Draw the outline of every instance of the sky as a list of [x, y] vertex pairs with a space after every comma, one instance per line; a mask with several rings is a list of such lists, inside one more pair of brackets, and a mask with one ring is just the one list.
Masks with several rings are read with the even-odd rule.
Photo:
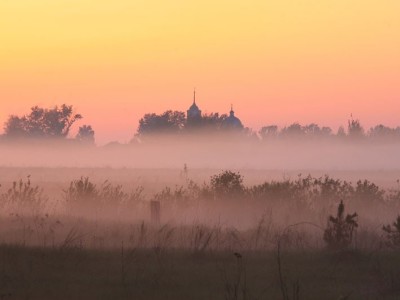
[[186, 111], [191, 104], [194, 86], [197, 92], [197, 103], [204, 112], [228, 113], [231, 103], [237, 115], [245, 125], [257, 130], [264, 125], [276, 124], [282, 126], [297, 122], [304, 124], [313, 122], [334, 128], [345, 124], [351, 113], [367, 128], [378, 123], [394, 126], [400, 125], [400, 1], [396, 0], [241, 0], [56, 0], [0, 0], [0, 123], [4, 123], [10, 114], [26, 114], [33, 105], [52, 106], [66, 103], [74, 106], [84, 117], [77, 125], [90, 124], [95, 130], [98, 143], [102, 144], [112, 141], [128, 142], [137, 129], [139, 119], [147, 112], [161, 113], [169, 109]]

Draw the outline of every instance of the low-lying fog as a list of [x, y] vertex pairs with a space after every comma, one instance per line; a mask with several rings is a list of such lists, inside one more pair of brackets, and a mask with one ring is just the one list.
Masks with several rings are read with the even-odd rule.
[[[257, 227], [262, 220], [274, 227], [277, 233], [285, 226], [299, 222], [313, 222], [322, 228], [326, 225], [329, 215], [335, 214], [339, 201], [343, 200], [349, 213], [357, 212], [360, 216], [360, 229], [375, 235], [374, 241], [378, 243], [382, 224], [388, 224], [397, 216], [400, 196], [400, 143], [373, 143], [369, 141], [297, 141], [291, 140], [265, 141], [212, 137], [184, 138], [163, 138], [122, 145], [117, 143], [102, 147], [76, 145], [68, 141], [59, 142], [9, 143], [0, 144], [0, 197], [2, 209], [0, 213], [5, 218], [4, 229], [13, 227], [16, 233], [28, 226], [34, 226], [50, 217], [52, 222], [68, 224], [60, 236], [68, 235], [68, 228], [78, 228], [85, 233], [103, 219], [105, 229], [109, 223], [125, 222], [127, 233], [130, 225], [150, 221], [151, 200], [161, 202], [161, 223], [169, 226], [202, 224], [206, 226], [219, 226], [244, 230]], [[222, 174], [226, 169], [242, 176], [243, 182], [234, 183], [234, 176], [222, 184], [222, 195], [218, 183], [212, 181], [213, 176]], [[8, 238], [16, 240], [22, 239], [18, 234], [10, 233]], [[94, 224], [79, 225], [83, 217]], [[23, 211], [28, 212], [28, 218], [21, 217]]]
[[400, 143], [374, 143], [370, 141], [354, 141], [316, 140], [298, 141], [292, 140], [266, 141], [262, 142], [253, 140], [228, 139], [213, 136], [194, 138], [180, 138], [168, 137], [124, 145], [116, 143], [101, 147], [87, 147], [66, 142], [58, 143], [16, 143], [0, 144], [0, 166], [19, 167], [95, 167], [161, 169], [182, 169], [185, 163], [189, 169], [231, 169], [278, 170], [282, 171], [299, 170], [323, 170], [327, 172], [342, 170], [395, 170], [400, 169]]
[[[398, 195], [388, 193], [399, 189], [400, 167], [400, 142], [373, 143], [369, 141], [294, 140], [264, 141], [202, 136], [195, 139], [165, 137], [124, 145], [116, 143], [101, 147], [77, 145], [68, 141], [57, 142], [6, 143], [0, 144], [0, 154], [1, 194], [6, 193], [14, 181], [30, 179], [33, 185], [44, 189], [45, 197], [60, 204], [57, 213], [66, 211], [65, 192], [72, 182], [87, 177], [100, 190], [105, 181], [110, 182], [114, 188], [120, 185], [126, 194], [119, 197], [123, 199], [131, 197], [130, 193], [139, 187], [143, 189], [140, 199], [147, 203], [156, 197], [173, 198], [177, 195], [190, 198], [189, 205], [174, 202], [179, 208], [180, 213], [163, 214], [165, 220], [171, 221], [178, 216], [181, 220], [195, 217], [199, 219], [214, 218], [213, 222], [227, 214], [233, 225], [237, 226], [245, 224], [251, 226], [266, 212], [271, 210], [271, 199], [276, 200], [283, 204], [279, 219], [291, 214], [291, 204], [284, 199], [296, 197], [296, 189], [304, 194], [305, 201], [316, 199], [315, 195], [308, 196], [303, 193], [312, 193], [314, 186], [287, 187], [288, 195], [282, 186], [278, 186], [278, 198], [274, 197], [276, 190], [273, 185], [264, 190], [250, 190], [258, 185], [274, 181], [284, 183], [288, 180], [293, 182], [310, 175], [314, 178], [322, 178], [326, 175], [341, 182], [336, 187], [328, 183], [314, 184], [321, 194], [317, 198], [325, 199], [322, 188], [344, 189], [347, 199], [359, 199], [366, 195], [371, 198], [378, 196], [383, 205], [387, 198], [397, 202]], [[228, 213], [227, 204], [221, 200], [221, 205], [209, 207], [210, 202], [204, 201], [202, 197], [215, 200], [209, 193], [215, 192], [210, 186], [210, 180], [213, 175], [219, 174], [225, 170], [239, 171], [243, 178], [243, 186], [251, 191], [250, 196], [242, 196], [243, 200], [253, 197], [259, 199], [249, 206], [244, 202], [237, 202]], [[340, 191], [335, 190], [329, 204], [319, 200], [318, 205], [323, 204], [324, 208], [310, 211], [310, 219], [318, 219], [324, 223], [328, 213], [333, 213], [338, 202], [342, 196]], [[394, 217], [395, 213], [388, 207], [382, 215], [387, 220]], [[140, 218], [148, 220], [149, 209], [145, 206], [141, 212]], [[388, 191], [385, 197], [374, 191], [374, 183], [382, 190]], [[357, 180], [370, 180], [366, 187], [361, 184], [357, 187]], [[351, 182], [353, 191], [348, 191], [344, 181]], [[200, 189], [187, 186], [192, 180]], [[360, 202], [351, 208], [362, 207], [364, 202]], [[368, 216], [374, 218], [372, 209]], [[382, 220], [376, 220], [377, 225]], [[197, 193], [195, 197], [190, 193]]]

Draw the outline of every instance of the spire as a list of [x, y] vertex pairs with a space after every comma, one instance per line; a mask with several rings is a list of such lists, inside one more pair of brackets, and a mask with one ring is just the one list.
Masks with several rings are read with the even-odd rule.
[[194, 94], [193, 103], [196, 104], [196, 91], [194, 87]]

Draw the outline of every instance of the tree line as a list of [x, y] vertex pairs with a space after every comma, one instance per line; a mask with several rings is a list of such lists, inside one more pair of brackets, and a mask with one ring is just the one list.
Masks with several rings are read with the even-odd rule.
[[400, 126], [393, 128], [380, 124], [370, 128], [369, 130], [365, 130], [358, 119], [349, 118], [347, 126], [347, 130], [342, 126], [340, 126], [336, 133], [329, 127], [321, 127], [317, 124], [313, 123], [309, 124], [303, 126], [297, 122], [279, 129], [278, 125], [271, 125], [262, 127], [258, 133], [262, 140], [268, 140], [280, 138], [342, 138], [342, 139], [346, 138], [354, 140], [371, 139], [387, 140], [394, 139], [400, 139]]
[[[325, 138], [333, 138], [357, 140], [368, 139], [392, 140], [400, 139], [400, 126], [393, 128], [380, 124], [370, 128], [369, 130], [365, 130], [358, 119], [351, 117], [348, 121], [347, 128], [341, 126], [335, 133], [330, 127], [322, 126], [322, 127], [315, 123], [303, 125], [297, 122], [291, 124], [280, 129], [277, 125], [270, 125], [264, 126], [257, 132], [247, 127], [240, 129], [234, 131], [246, 136], [255, 137], [261, 140], [270, 141], [270, 140], [290, 138], [295, 139], [305, 139], [310, 138], [314, 139]], [[162, 134], [166, 133], [173, 134], [201, 132], [224, 132], [225, 128], [222, 126], [227, 116], [226, 114], [211, 113], [203, 115], [200, 121], [194, 124], [190, 124], [187, 119], [184, 112], [168, 110], [163, 113], [159, 114], [152, 113], [146, 114], [140, 119], [137, 131], [136, 136], [145, 136], [155, 134]]]
[[[277, 125], [263, 126], [258, 132], [246, 127], [242, 129], [234, 129], [235, 133], [248, 137], [256, 138], [262, 141], [268, 141], [280, 139], [319, 139], [336, 138], [356, 140], [368, 139], [391, 140], [400, 139], [400, 127], [393, 128], [380, 124], [373, 127], [368, 130], [364, 129], [359, 120], [351, 117], [346, 129], [342, 126], [335, 132], [329, 127], [322, 127], [315, 123], [303, 125], [296, 122], [280, 129]], [[15, 115], [10, 115], [4, 125], [3, 139], [67, 139], [72, 127], [75, 123], [83, 118], [81, 114], [76, 113], [72, 105], [63, 105], [50, 108], [44, 108], [37, 106], [32, 107], [29, 113], [21, 116]], [[212, 133], [225, 133], [229, 128], [223, 127], [224, 121], [229, 117], [225, 114], [214, 113], [204, 114], [198, 122], [192, 124], [188, 121], [185, 112], [168, 110], [160, 114], [147, 113], [140, 120], [135, 135], [136, 139], [159, 134], [177, 134], [188, 133], [193, 134], [201, 132]], [[83, 125], [79, 127], [74, 140], [87, 144], [95, 144], [95, 133], [91, 125]]]

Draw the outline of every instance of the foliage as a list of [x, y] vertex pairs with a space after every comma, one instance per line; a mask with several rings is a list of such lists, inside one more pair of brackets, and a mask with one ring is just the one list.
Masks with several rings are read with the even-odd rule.
[[281, 132], [281, 136], [288, 137], [296, 137], [305, 135], [305, 133], [303, 127], [298, 123], [294, 123], [286, 127], [284, 127]]
[[342, 138], [346, 136], [346, 134], [345, 130], [343, 126], [340, 126], [338, 129], [336, 136], [340, 138]]
[[201, 123], [201, 129], [210, 130], [217, 130], [217, 131], [221, 129], [223, 123], [227, 117], [227, 115], [225, 114], [220, 115], [219, 113], [211, 113], [209, 114], [205, 114], [202, 116]]
[[380, 124], [379, 124], [369, 130], [368, 135], [372, 138], [379, 139], [383, 139], [396, 138], [400, 137], [400, 127], [395, 128], [391, 128], [387, 126]]
[[73, 114], [73, 107], [64, 104], [60, 107], [56, 106], [49, 109], [36, 106], [31, 108], [30, 114], [20, 117], [13, 115], [11, 115], [5, 124], [4, 128], [5, 136], [11, 138], [25, 138], [29, 137], [38, 138], [65, 138], [69, 133], [71, 126], [78, 120], [83, 117], [79, 114]]
[[275, 181], [265, 182], [259, 185], [254, 185], [256, 186], [251, 187], [249, 191], [253, 198], [262, 200], [273, 201], [273, 200], [292, 199], [293, 197], [293, 189], [294, 189], [292, 181], [285, 179], [287, 180], [281, 181]]
[[97, 200], [99, 195], [99, 191], [97, 189], [96, 185], [89, 180], [89, 177], [81, 177], [80, 179], [72, 181], [68, 189], [64, 191], [64, 197], [67, 204], [70, 208], [75, 208], [76, 206], [87, 205], [94, 205], [99, 204]]
[[188, 122], [184, 112], [169, 110], [160, 115], [153, 113], [145, 114], [142, 119], [139, 120], [139, 126], [137, 132], [140, 135], [156, 134], [175, 133], [186, 131], [192, 132], [193, 130], [200, 131], [219, 131], [222, 127], [223, 122], [227, 118], [226, 114], [213, 113], [205, 114], [197, 121]]
[[154, 200], [162, 203], [166, 205], [178, 204], [181, 206], [186, 206], [192, 201], [198, 200], [202, 191], [193, 181], [188, 181], [187, 186], [175, 186], [174, 190], [169, 187], [165, 187], [161, 192], [154, 194]]
[[337, 213], [336, 217], [332, 216], [329, 216], [327, 228], [325, 229], [323, 238], [327, 245], [330, 249], [339, 250], [347, 249], [351, 245], [353, 238], [353, 234], [354, 230], [358, 227], [357, 218], [358, 217], [356, 213], [344, 215], [345, 207], [342, 200], [338, 207]]
[[280, 181], [268, 181], [261, 184], [252, 186], [248, 190], [249, 195], [254, 199], [272, 202], [280, 202], [284, 201], [290, 203], [290, 205], [295, 205], [299, 208], [310, 208], [323, 205], [328, 205], [338, 198], [345, 199], [350, 199], [354, 193], [354, 189], [349, 182], [332, 178], [326, 175], [323, 177], [315, 178], [309, 175], [304, 177], [300, 174], [295, 180], [287, 179]]
[[76, 136], [76, 139], [81, 142], [87, 144], [94, 144], [95, 142], [95, 133], [91, 126], [89, 125], [84, 125], [80, 127], [79, 126], [79, 130]]
[[137, 131], [139, 135], [153, 134], [162, 133], [178, 133], [183, 129], [186, 122], [186, 118], [184, 112], [168, 110], [162, 114], [158, 115], [154, 113], [149, 114], [145, 114], [144, 117], [139, 120], [139, 126]]
[[386, 234], [386, 245], [391, 248], [400, 249], [400, 214], [392, 225], [384, 225], [382, 229]]
[[39, 186], [32, 186], [29, 175], [27, 181], [23, 181], [22, 179], [18, 181], [14, 181], [11, 188], [7, 192], [0, 195], [1, 206], [8, 210], [12, 211], [14, 213], [18, 212], [23, 213], [38, 213], [42, 211], [45, 207], [48, 199], [43, 193], [43, 189], [40, 189]]
[[271, 125], [262, 127], [259, 132], [259, 136], [264, 140], [275, 138], [323, 138], [332, 136], [332, 129], [328, 127], [321, 127], [315, 123], [311, 123], [304, 126], [298, 123], [295, 123], [283, 128], [279, 131], [279, 130], [277, 125]]
[[356, 138], [356, 139], [364, 137], [364, 129], [361, 125], [359, 120], [357, 118], [356, 120], [352, 118], [349, 120], [348, 121], [348, 136], [353, 139]]
[[236, 197], [243, 194], [245, 189], [243, 185], [243, 179], [242, 174], [231, 171], [225, 171], [221, 173], [211, 177], [211, 187], [215, 193], [217, 197]]
[[260, 129], [259, 132], [260, 137], [264, 140], [264, 139], [268, 139], [275, 138], [277, 137], [279, 132], [278, 127], [279, 126], [273, 125], [268, 125], [270, 126], [265, 126]]
[[384, 201], [384, 197], [385, 191], [375, 184], [367, 180], [362, 181], [358, 180], [356, 184], [355, 191], [354, 189], [353, 199], [360, 204], [366, 205], [370, 205], [374, 202], [382, 202]]
[[130, 194], [123, 191], [123, 187], [120, 185], [115, 185], [106, 180], [99, 186], [90, 181], [89, 177], [81, 177], [80, 179], [72, 181], [68, 189], [64, 191], [64, 197], [68, 209], [74, 211], [76, 210], [87, 209], [103, 210], [105, 212], [111, 212], [118, 213], [133, 209], [139, 202], [143, 200], [143, 187], [138, 187]]

